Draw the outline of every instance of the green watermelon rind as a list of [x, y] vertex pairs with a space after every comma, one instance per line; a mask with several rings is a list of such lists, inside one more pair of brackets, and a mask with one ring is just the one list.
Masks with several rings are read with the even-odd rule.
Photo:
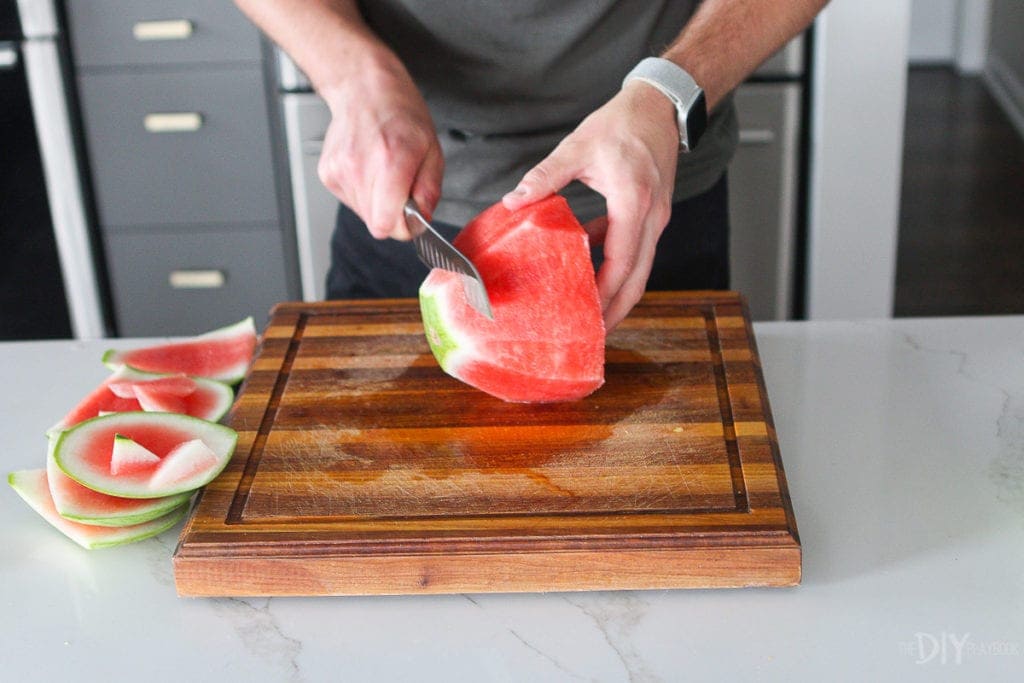
[[[51, 485], [51, 497], [58, 514], [65, 519], [92, 526], [115, 527], [130, 526], [150, 521], [169, 513], [188, 503], [194, 492], [189, 491], [162, 498], [146, 499], [138, 499], [142, 505], [147, 499], [154, 502], [142, 511], [119, 515], [105, 515], [101, 516], [75, 513], [72, 508], [61, 509], [56, 498], [52, 494], [52, 482]], [[53, 447], [56, 439], [51, 439], [51, 444], [47, 454], [48, 478], [50, 464], [60, 470], [53, 457]]]
[[[95, 491], [116, 497], [145, 499], [163, 497], [197, 490], [216, 478], [227, 466], [237, 445], [238, 435], [236, 431], [226, 426], [206, 420], [176, 413], [150, 412], [126, 412], [92, 418], [59, 433], [54, 444], [54, 459], [60, 470], [79, 483]], [[169, 426], [191, 423], [195, 430], [191, 433], [194, 438], [203, 438], [203, 429], [213, 433], [218, 433], [230, 442], [230, 446], [222, 453], [216, 451], [221, 460], [218, 466], [208, 471], [204, 476], [195, 478], [178, 487], [157, 490], [133, 488], [118, 488], [116, 484], [118, 477], [92, 478], [89, 472], [83, 473], [76, 469], [62, 449], [66, 447], [69, 440], [97, 426], [124, 419], [139, 419], [139, 415], [158, 422], [166, 421]]]
[[[242, 335], [256, 337], [256, 330], [253, 317], [249, 316], [239, 322], [213, 330], [189, 339], [179, 340], [183, 343], [193, 341], [224, 339]], [[237, 384], [243, 380], [250, 364], [251, 358], [226, 367], [214, 376], [202, 376], [203, 378], [231, 385]], [[124, 366], [140, 372], [150, 372], [136, 367], [127, 362], [119, 359], [124, 355], [141, 349], [107, 349], [102, 355], [101, 360], [109, 369], [116, 370]], [[189, 374], [194, 378], [199, 377]]]
[[[226, 415], [233, 405], [235, 394], [231, 385], [223, 381], [197, 376], [188, 376], [202, 388], [217, 394], [216, 411], [204, 416], [192, 416], [218, 423]], [[156, 373], [144, 371], [124, 364], [116, 364], [110, 367], [115, 373], [104, 380], [104, 384], [112, 380], [149, 380], [172, 376], [179, 373]], [[66, 417], [46, 430], [45, 437], [50, 438], [69, 428], [65, 423]], [[68, 414], [75, 411], [74, 407]]]
[[449, 363], [450, 355], [458, 349], [459, 345], [454, 336], [450, 334], [444, 322], [437, 295], [429, 294], [421, 288], [420, 304], [423, 323], [427, 340], [432, 352], [439, 364], [445, 371], [449, 371]]
[[119, 517], [97, 517], [79, 516], [58, 511], [61, 517], [71, 521], [92, 526], [112, 528], [131, 526], [151, 521], [160, 517], [187, 506], [194, 492], [190, 491], [172, 497], [181, 500], [173, 505], [163, 506], [159, 508], [153, 508], [151, 513], [146, 514], [130, 515]]
[[183, 519], [189, 508], [188, 502], [162, 516], [141, 524], [143, 528], [136, 525], [121, 527], [94, 527], [99, 529], [109, 530], [111, 537], [107, 540], [92, 542], [74, 536], [60, 526], [62, 520], [72, 524], [81, 524], [72, 520], [52, 519], [39, 506], [24, 479], [30, 476], [38, 476], [39, 470], [24, 470], [8, 473], [8, 483], [28, 505], [50, 525], [69, 539], [84, 548], [90, 550], [114, 547], [147, 539], [169, 530]]

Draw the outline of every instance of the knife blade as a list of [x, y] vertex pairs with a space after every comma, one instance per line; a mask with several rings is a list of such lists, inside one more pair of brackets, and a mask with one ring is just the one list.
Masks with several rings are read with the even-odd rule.
[[423, 263], [432, 268], [439, 268], [459, 274], [468, 301], [473, 308], [489, 319], [493, 320], [493, 314], [486, 288], [478, 271], [471, 261], [431, 226], [421, 213], [414, 200], [410, 198], [405, 204], [403, 211], [419, 258]]

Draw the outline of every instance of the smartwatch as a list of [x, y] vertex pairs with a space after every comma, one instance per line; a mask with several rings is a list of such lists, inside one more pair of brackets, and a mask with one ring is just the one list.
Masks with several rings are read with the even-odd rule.
[[623, 87], [632, 80], [640, 80], [654, 87], [666, 96], [676, 109], [680, 141], [680, 148], [684, 153], [694, 149], [706, 128], [707, 122], [707, 110], [705, 97], [703, 91], [688, 72], [670, 60], [662, 58], [650, 57], [642, 60], [627, 74], [622, 83]]

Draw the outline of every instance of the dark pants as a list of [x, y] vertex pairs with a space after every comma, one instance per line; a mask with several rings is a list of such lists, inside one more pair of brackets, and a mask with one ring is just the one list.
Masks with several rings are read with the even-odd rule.
[[[660, 239], [647, 289], [652, 290], [728, 289], [729, 280], [727, 184], [724, 176], [711, 189], [700, 195], [674, 204], [670, 220]], [[377, 240], [370, 235], [362, 221], [346, 206], [340, 205], [332, 241], [332, 260], [327, 282], [327, 299], [399, 297], [415, 297], [429, 269], [418, 260], [412, 243], [393, 240]], [[450, 240], [460, 228], [442, 223], [434, 223], [435, 227]], [[600, 264], [600, 248], [595, 248], [595, 268]]]

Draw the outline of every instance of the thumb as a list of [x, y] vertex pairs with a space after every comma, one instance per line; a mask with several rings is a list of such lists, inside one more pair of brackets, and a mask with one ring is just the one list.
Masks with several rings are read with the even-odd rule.
[[504, 196], [502, 201], [506, 209], [513, 211], [544, 198], [559, 191], [577, 177], [579, 170], [575, 163], [571, 163], [570, 159], [559, 153], [560, 149], [556, 150], [525, 174], [515, 189]]

